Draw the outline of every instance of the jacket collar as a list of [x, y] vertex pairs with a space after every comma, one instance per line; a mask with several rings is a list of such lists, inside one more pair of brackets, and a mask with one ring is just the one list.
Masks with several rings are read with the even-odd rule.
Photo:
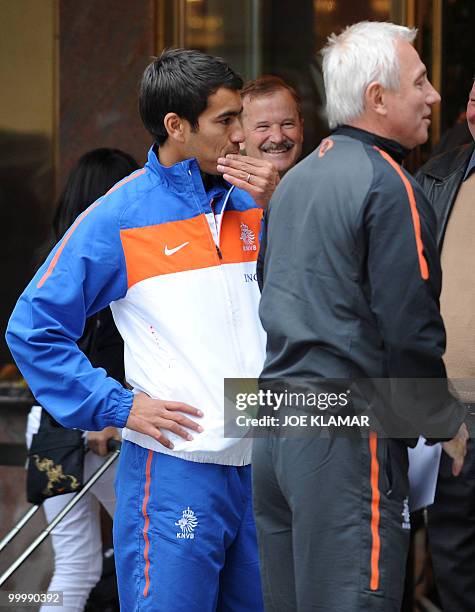
[[472, 154], [475, 149], [475, 143], [465, 144], [454, 149], [441, 154], [428, 161], [421, 169], [421, 173], [440, 181], [444, 180], [456, 172], [464, 173], [466, 169]]
[[463, 180], [465, 181], [468, 177], [471, 173], [472, 174], [475, 169], [475, 148], [472, 152], [471, 156], [469, 159], [465, 172]]
[[411, 151], [395, 141], [361, 129], [346, 125], [337, 127], [333, 134], [336, 135], [345, 135], [381, 149], [388, 153], [394, 160], [401, 164], [404, 159]]
[[205, 192], [213, 196], [229, 191], [231, 185], [219, 176], [206, 175], [202, 174], [198, 165], [196, 158], [191, 158], [180, 161], [171, 166], [165, 166], [161, 164], [158, 158], [158, 147], [156, 143], [149, 149], [148, 156], [147, 167], [155, 174], [172, 190], [179, 192], [185, 191], [189, 188], [190, 182], [190, 177], [197, 192]]

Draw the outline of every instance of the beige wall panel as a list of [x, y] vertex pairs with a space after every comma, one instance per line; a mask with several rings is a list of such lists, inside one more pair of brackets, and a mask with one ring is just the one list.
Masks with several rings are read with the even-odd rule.
[[24, 132], [41, 132], [51, 134], [53, 130], [54, 54], [54, 0], [0, 0], [0, 81], [2, 88], [0, 99], [0, 128]]

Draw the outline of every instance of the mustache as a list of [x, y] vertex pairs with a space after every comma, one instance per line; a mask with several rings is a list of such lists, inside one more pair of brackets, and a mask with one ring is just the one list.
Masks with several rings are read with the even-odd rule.
[[291, 139], [286, 139], [278, 144], [270, 142], [263, 143], [260, 147], [261, 151], [266, 152], [280, 151], [283, 149], [287, 151], [294, 147], [294, 143]]

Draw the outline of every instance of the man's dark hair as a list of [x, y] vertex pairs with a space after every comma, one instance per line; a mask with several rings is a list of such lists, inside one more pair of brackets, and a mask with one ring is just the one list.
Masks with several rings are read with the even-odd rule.
[[264, 75], [256, 79], [247, 82], [241, 92], [241, 97], [243, 100], [245, 96], [249, 96], [250, 101], [254, 98], [269, 95], [282, 90], [288, 91], [295, 102], [299, 116], [301, 116], [301, 101], [300, 97], [294, 88], [292, 87], [281, 78], [274, 75]]
[[233, 71], [227, 63], [220, 58], [214, 57], [195, 50], [177, 49], [170, 49], [165, 51], [146, 68], [141, 81], [139, 99], [139, 110], [144, 126], [154, 137], [159, 145], [164, 143], [168, 136], [164, 123], [164, 119], [167, 113], [173, 112], [189, 122], [193, 130], [198, 130], [198, 118], [207, 107], [208, 97], [222, 87], [234, 90], [240, 90], [243, 84], [241, 77]]

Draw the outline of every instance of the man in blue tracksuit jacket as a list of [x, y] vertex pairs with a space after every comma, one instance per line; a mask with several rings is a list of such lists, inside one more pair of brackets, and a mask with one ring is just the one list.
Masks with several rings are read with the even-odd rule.
[[[223, 437], [223, 381], [224, 377], [257, 377], [264, 359], [264, 335], [257, 314], [259, 295], [257, 282], [251, 282], [257, 258], [262, 211], [279, 176], [269, 162], [239, 156], [239, 145], [245, 137], [240, 123], [242, 79], [223, 61], [196, 51], [175, 49], [164, 52], [147, 67], [141, 83], [140, 110], [143, 122], [155, 139], [146, 166], [123, 180], [81, 214], [45, 262], [19, 300], [8, 326], [7, 337], [11, 351], [38, 401], [64, 426], [95, 430], [111, 425], [125, 429], [117, 480], [117, 505], [114, 524], [115, 555], [122, 610], [197, 612], [262, 610], [262, 599], [251, 497], [250, 440]], [[76, 344], [87, 318], [109, 304], [124, 342], [125, 376], [133, 391], [124, 388], [99, 368], [95, 370]]]

